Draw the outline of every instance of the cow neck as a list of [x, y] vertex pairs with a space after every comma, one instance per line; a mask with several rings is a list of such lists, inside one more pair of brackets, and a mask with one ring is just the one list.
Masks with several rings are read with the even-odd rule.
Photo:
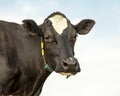
[[38, 93], [39, 91], [39, 95], [40, 95], [43, 85], [45, 81], [50, 74], [51, 73], [46, 70], [43, 70], [40, 76], [38, 77], [36, 82], [35, 83], [34, 89], [29, 96], [39, 96], [35, 93]]
[[53, 68], [52, 70], [51, 66], [48, 66], [50, 65], [46, 63], [45, 54], [44, 46], [43, 37], [41, 37], [41, 53], [43, 58], [44, 66], [45, 64], [44, 69], [50, 72], [53, 72]]

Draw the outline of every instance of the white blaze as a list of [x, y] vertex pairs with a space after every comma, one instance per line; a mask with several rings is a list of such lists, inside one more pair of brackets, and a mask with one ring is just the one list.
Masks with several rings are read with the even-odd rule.
[[52, 23], [53, 27], [58, 34], [62, 34], [63, 31], [66, 27], [67, 29], [68, 24], [67, 26], [67, 19], [61, 15], [56, 15], [54, 16], [49, 18], [49, 19]]

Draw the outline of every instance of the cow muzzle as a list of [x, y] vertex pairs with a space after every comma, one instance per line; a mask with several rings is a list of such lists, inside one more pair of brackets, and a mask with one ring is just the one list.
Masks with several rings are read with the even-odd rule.
[[70, 72], [70, 73], [74, 72], [72, 73], [76, 72], [80, 72], [80, 69], [78, 61], [76, 58], [68, 57], [70, 58], [68, 58], [64, 60], [63, 61], [62, 68], [63, 66], [64, 72], [68, 72], [66, 73]]
[[63, 69], [59, 71], [59, 73], [68, 77], [72, 75], [74, 75], [79, 72], [81, 71], [79, 64], [77, 59], [73, 57], [70, 57], [64, 60], [63, 61], [61, 65], [61, 69]]

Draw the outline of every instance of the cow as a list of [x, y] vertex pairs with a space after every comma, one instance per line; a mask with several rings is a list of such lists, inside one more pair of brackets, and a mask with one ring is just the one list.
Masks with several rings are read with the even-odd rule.
[[42, 24], [38, 25], [37, 24], [36, 22], [31, 19], [26, 19], [22, 21], [22, 24], [18, 24], [13, 22], [2, 21], [1, 19], [0, 24], [0, 96], [5, 96], [9, 95], [14, 96], [39, 96], [42, 90], [43, 85], [48, 76], [54, 71], [57, 73], [67, 76], [67, 78], [72, 75], [74, 75], [81, 71], [77, 58], [74, 57], [74, 46], [76, 41], [77, 35], [78, 34], [83, 35], [87, 34], [91, 30], [95, 23], [95, 21], [91, 19], [85, 19], [75, 25], [71, 24], [70, 20], [62, 13], [60, 12], [54, 12], [46, 18]]

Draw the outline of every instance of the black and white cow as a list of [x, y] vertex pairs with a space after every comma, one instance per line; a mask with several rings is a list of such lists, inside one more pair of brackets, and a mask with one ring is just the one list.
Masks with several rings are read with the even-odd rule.
[[23, 24], [21, 25], [14, 23], [10, 22], [0, 21], [0, 94], [1, 96], [5, 95], [20, 96], [37, 96], [41, 93], [42, 87], [47, 77], [54, 71], [61, 74], [65, 75], [68, 77], [72, 75], [74, 75], [78, 72], [80, 72], [80, 69], [79, 64], [77, 60], [74, 56], [74, 47], [77, 35], [78, 34], [79, 34], [83, 35], [88, 33], [94, 25], [96, 21], [89, 19], [85, 19], [81, 21], [81, 22], [75, 25], [73, 25], [65, 15], [59, 12], [55, 12], [49, 16], [44, 21], [44, 23], [38, 26], [33, 20], [23, 20]]

